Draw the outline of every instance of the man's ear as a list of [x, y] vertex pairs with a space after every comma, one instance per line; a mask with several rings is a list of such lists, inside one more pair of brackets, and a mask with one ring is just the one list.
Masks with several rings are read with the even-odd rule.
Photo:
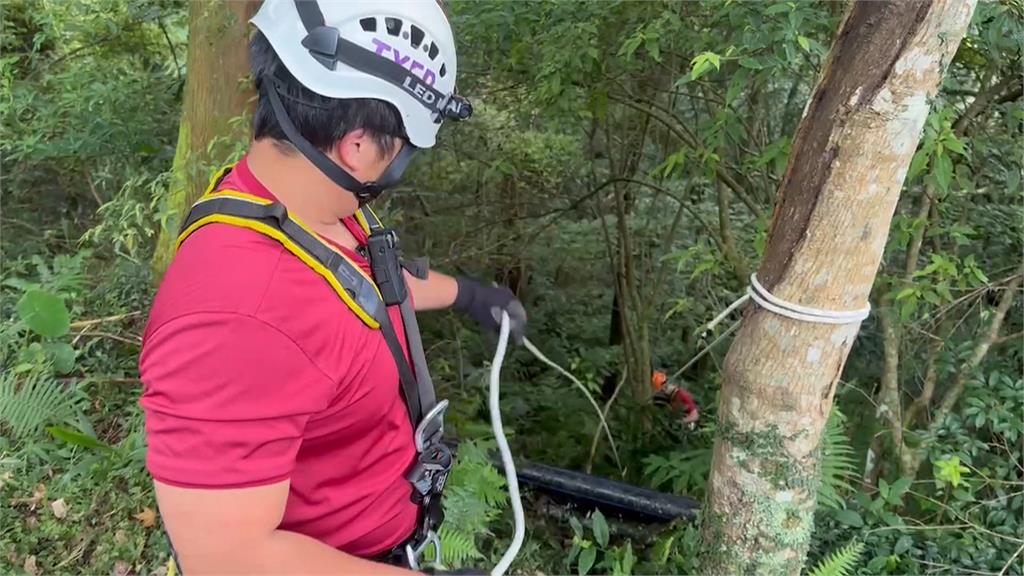
[[347, 133], [335, 144], [334, 151], [339, 164], [352, 174], [367, 164], [367, 154], [372, 153], [365, 130], [360, 128]]

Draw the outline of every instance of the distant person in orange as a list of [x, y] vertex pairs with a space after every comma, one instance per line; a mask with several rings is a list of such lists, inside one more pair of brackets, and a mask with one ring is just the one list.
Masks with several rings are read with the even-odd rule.
[[673, 410], [682, 409], [683, 413], [682, 421], [687, 424], [695, 424], [700, 418], [699, 408], [693, 396], [683, 387], [669, 382], [666, 373], [659, 371], [653, 371], [651, 382], [655, 391], [654, 398], [655, 403], [670, 405]]

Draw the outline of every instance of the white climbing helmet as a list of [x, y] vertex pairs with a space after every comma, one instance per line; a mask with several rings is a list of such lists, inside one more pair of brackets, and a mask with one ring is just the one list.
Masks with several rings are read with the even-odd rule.
[[437, 131], [444, 119], [466, 120], [472, 112], [469, 103], [455, 94], [457, 63], [454, 38], [448, 19], [437, 0], [266, 0], [251, 21], [266, 37], [288, 71], [307, 88], [329, 98], [376, 98], [393, 104], [401, 115], [410, 143], [417, 148], [429, 148], [435, 144]]

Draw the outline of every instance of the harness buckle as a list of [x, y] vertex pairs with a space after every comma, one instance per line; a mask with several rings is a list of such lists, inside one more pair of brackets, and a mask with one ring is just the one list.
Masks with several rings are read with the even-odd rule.
[[424, 535], [422, 541], [418, 543], [410, 543], [405, 546], [406, 559], [411, 570], [418, 571], [420, 568], [420, 561], [428, 545], [432, 545], [434, 549], [434, 560], [440, 562], [442, 552], [440, 539], [434, 530], [428, 530]]
[[413, 487], [411, 496], [414, 503], [421, 505], [440, 495], [453, 465], [454, 459], [450, 448], [441, 441], [443, 430], [443, 416], [449, 404], [447, 400], [442, 400], [423, 418], [417, 427], [414, 436], [417, 453], [417, 460], [406, 475]]
[[397, 235], [392, 229], [380, 229], [372, 233], [368, 238], [366, 244], [373, 276], [386, 306], [391, 306], [399, 304], [404, 301], [407, 295], [407, 289], [400, 262], [400, 256], [401, 252]]

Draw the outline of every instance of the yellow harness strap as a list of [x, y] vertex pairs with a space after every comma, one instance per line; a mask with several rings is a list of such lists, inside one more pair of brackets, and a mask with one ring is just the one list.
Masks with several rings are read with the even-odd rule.
[[[177, 248], [199, 228], [212, 223], [226, 224], [255, 231], [275, 240], [325, 280], [348, 307], [368, 326], [374, 329], [379, 329], [378, 314], [386, 313], [380, 293], [372, 278], [342, 252], [322, 239], [299, 219], [288, 214], [283, 205], [249, 194], [233, 190], [212, 191], [231, 167], [227, 167], [216, 176], [206, 194], [193, 205], [177, 239]], [[381, 222], [368, 207], [357, 212], [357, 220], [367, 233]]]

